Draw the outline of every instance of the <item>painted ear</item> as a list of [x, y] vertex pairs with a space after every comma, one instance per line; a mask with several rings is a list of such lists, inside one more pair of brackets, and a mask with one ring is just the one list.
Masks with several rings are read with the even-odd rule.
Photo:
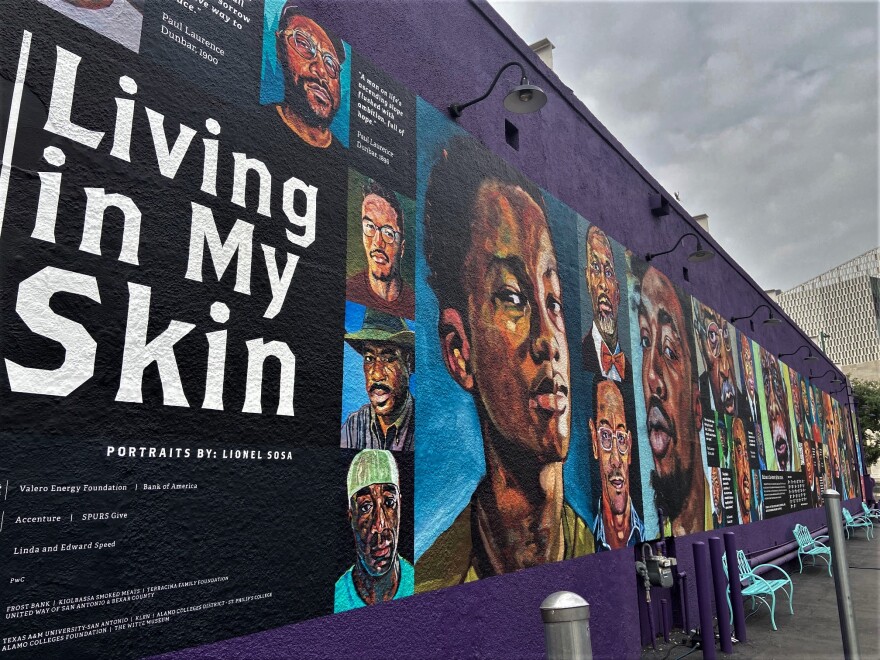
[[438, 325], [438, 330], [442, 356], [447, 369], [454, 380], [465, 390], [469, 392], [474, 389], [474, 380], [470, 358], [470, 349], [469, 342], [461, 315], [456, 309], [446, 308], [441, 313]]
[[597, 439], [596, 429], [594, 423], [591, 418], [589, 421], [589, 426], [591, 438], [592, 447], [594, 459], [598, 460], [598, 456]]

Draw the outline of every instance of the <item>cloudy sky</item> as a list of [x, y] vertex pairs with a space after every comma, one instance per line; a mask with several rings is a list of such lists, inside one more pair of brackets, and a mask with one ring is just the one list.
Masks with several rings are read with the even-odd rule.
[[636, 2], [538, 2], [490, 0], [494, 7], [528, 44], [547, 36], [554, 44], [554, 70], [597, 117], [670, 193], [679, 192], [683, 206], [693, 215], [708, 213], [711, 233], [763, 288], [787, 289], [880, 244], [878, 218], [878, 3]]

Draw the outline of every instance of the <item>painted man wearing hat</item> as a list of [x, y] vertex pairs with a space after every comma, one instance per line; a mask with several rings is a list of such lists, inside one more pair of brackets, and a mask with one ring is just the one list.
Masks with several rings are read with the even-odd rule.
[[348, 471], [347, 488], [349, 504], [348, 515], [355, 542], [357, 560], [335, 583], [334, 613], [413, 595], [414, 590], [414, 570], [412, 564], [397, 554], [400, 522], [400, 508], [399, 475], [396, 461], [390, 451], [366, 448], [355, 456]]
[[409, 379], [414, 370], [414, 334], [403, 319], [378, 311], [367, 308], [361, 330], [344, 335], [346, 342], [362, 356], [366, 391], [370, 401], [351, 414], [341, 428], [341, 447], [354, 449], [384, 449], [398, 451], [412, 451], [414, 444], [414, 400], [409, 391]]

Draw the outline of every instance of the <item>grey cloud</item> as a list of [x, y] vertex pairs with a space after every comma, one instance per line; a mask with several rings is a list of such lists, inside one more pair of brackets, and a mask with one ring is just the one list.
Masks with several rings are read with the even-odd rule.
[[878, 6], [874, 3], [570, 3], [492, 2], [528, 43], [546, 36], [558, 46], [553, 55], [556, 72], [636, 158], [670, 191], [681, 191], [684, 206], [694, 213], [710, 213], [713, 236], [763, 287], [787, 289], [878, 244]]

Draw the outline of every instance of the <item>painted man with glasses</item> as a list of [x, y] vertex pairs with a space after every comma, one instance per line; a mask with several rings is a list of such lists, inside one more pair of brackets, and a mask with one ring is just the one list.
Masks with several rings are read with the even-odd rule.
[[414, 370], [414, 334], [403, 319], [367, 308], [361, 330], [345, 334], [345, 341], [362, 356], [365, 387], [369, 402], [351, 414], [341, 427], [341, 447], [353, 449], [381, 449], [399, 451], [413, 451], [415, 401], [409, 389], [409, 379]]
[[298, 0], [288, 0], [282, 9], [276, 34], [276, 50], [278, 62], [284, 75], [284, 99], [276, 108], [278, 115], [287, 127], [309, 145], [318, 148], [329, 148], [333, 143], [333, 136], [329, 127], [340, 107], [341, 98], [340, 83], [341, 66], [345, 59], [345, 51], [341, 41], [331, 36], [297, 6]]
[[367, 267], [349, 277], [346, 283], [347, 299], [392, 315], [413, 319], [415, 312], [415, 297], [413, 289], [405, 283], [401, 276], [401, 261], [406, 247], [403, 211], [395, 193], [386, 189], [377, 182], [373, 181], [364, 187], [361, 208], [361, 224], [362, 240]]
[[589, 420], [589, 425], [594, 458], [599, 462], [601, 496], [593, 531], [596, 550], [610, 550], [634, 545], [645, 540], [645, 529], [630, 495], [630, 468], [634, 446], [632, 434], [628, 427], [625, 413], [623, 397], [615, 381], [600, 379], [595, 386], [594, 400], [595, 418]]

